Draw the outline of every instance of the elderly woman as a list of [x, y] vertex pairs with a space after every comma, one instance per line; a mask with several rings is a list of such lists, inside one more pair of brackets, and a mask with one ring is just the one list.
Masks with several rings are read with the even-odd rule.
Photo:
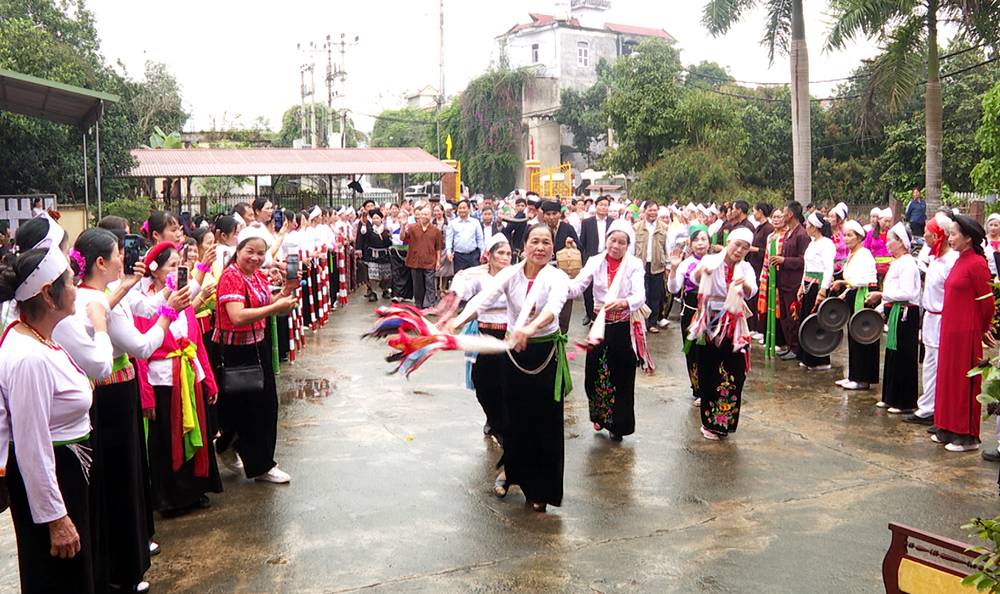
[[955, 214], [950, 230], [948, 243], [959, 255], [945, 283], [944, 304], [942, 315], [935, 401], [935, 425], [939, 428], [931, 440], [944, 444], [949, 451], [960, 452], [976, 450], [979, 446], [981, 404], [976, 398], [981, 391], [981, 376], [969, 378], [967, 373], [983, 359], [983, 344], [993, 346], [995, 342], [989, 330], [994, 308], [989, 284], [990, 273], [984, 258], [982, 243], [985, 235], [982, 227], [972, 218]]
[[93, 397], [89, 379], [51, 339], [52, 328], [61, 320], [74, 314], [76, 291], [68, 262], [57, 244], [10, 257], [0, 268], [0, 301], [16, 301], [21, 317], [8, 326], [0, 340], [0, 441], [5, 446], [0, 451], [0, 469], [6, 468], [6, 481], [11, 501], [10, 509], [16, 535], [21, 591], [27, 594], [68, 593], [90, 594], [95, 590], [88, 476], [90, 463], [89, 435], [91, 431], [89, 413]]
[[551, 228], [544, 224], [535, 224], [527, 230], [524, 247], [524, 264], [500, 284], [482, 306], [492, 308], [501, 293], [507, 300], [508, 341], [512, 346], [498, 380], [503, 389], [504, 453], [500, 463], [505, 469], [504, 488], [518, 484], [535, 511], [544, 512], [548, 504], [560, 506], [563, 494], [562, 481], [564, 466], [563, 411], [564, 398], [572, 389], [565, 353], [566, 336], [559, 331], [558, 317], [566, 301], [569, 280], [565, 273], [549, 265], [553, 252], [554, 237]]
[[[707, 226], [698, 223], [690, 226], [690, 256], [682, 260], [681, 248], [675, 248], [671, 253], [671, 270], [668, 282], [668, 288], [671, 293], [682, 293], [681, 329], [685, 330], [689, 327], [698, 307], [698, 284], [692, 275], [702, 258], [708, 254], [711, 245]], [[697, 342], [687, 338], [686, 333], [682, 331], [681, 337], [695, 406], [700, 406], [698, 391]]]
[[866, 301], [869, 305], [881, 301], [883, 308], [888, 311], [888, 337], [886, 342], [881, 401], [876, 405], [893, 414], [913, 411], [917, 408], [919, 359], [918, 354], [920, 327], [919, 306], [921, 295], [921, 279], [917, 263], [910, 253], [911, 239], [906, 226], [900, 221], [888, 232], [887, 247], [895, 258], [885, 277], [882, 292], [872, 292]]
[[[803, 276], [798, 292], [798, 299], [801, 305], [800, 312], [803, 317], [810, 315], [826, 297], [832, 283], [837, 249], [831, 238], [832, 230], [828, 222], [822, 219], [816, 211], [808, 216], [805, 227], [811, 241], [805, 250]], [[810, 370], [821, 370], [830, 369], [830, 355], [820, 357], [812, 355], [802, 348], [799, 353], [800, 365]]]
[[744, 383], [749, 359], [749, 338], [743, 312], [743, 299], [756, 295], [757, 285], [752, 266], [744, 260], [754, 238], [750, 229], [740, 228], [730, 233], [724, 252], [701, 259], [693, 275], [700, 285], [698, 310], [689, 330], [689, 338], [704, 342], [699, 346], [697, 360], [702, 434], [706, 439], [717, 440], [737, 431]]
[[610, 224], [606, 237], [606, 252], [590, 259], [580, 272], [570, 283], [568, 297], [572, 299], [581, 296], [586, 288], [593, 285], [595, 304], [595, 326], [591, 330], [591, 337], [600, 332], [598, 312], [604, 309], [604, 339], [588, 350], [585, 368], [585, 387], [589, 404], [590, 418], [596, 431], [607, 429], [611, 440], [618, 441], [635, 431], [634, 396], [636, 363], [645, 359], [645, 328], [641, 323], [637, 331], [640, 336], [633, 336], [632, 314], [639, 311], [645, 303], [646, 295], [644, 286], [645, 268], [642, 260], [628, 253], [632, 241], [631, 228], [626, 221], [619, 219]]
[[[843, 269], [843, 279], [832, 283], [831, 288], [836, 292], [847, 289], [841, 296], [851, 307], [852, 314], [865, 307], [870, 288], [876, 287], [877, 280], [876, 263], [870, 251], [863, 246], [865, 235], [864, 230], [858, 222], [851, 220], [845, 224], [844, 240], [850, 251], [850, 255]], [[869, 389], [871, 384], [878, 383], [879, 351], [879, 341], [866, 345], [856, 342], [848, 332], [849, 364], [846, 377], [835, 383], [848, 390]]]

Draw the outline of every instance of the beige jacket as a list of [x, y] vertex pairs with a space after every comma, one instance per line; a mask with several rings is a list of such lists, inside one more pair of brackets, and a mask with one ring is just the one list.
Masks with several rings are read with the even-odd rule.
[[[669, 260], [666, 251], [666, 241], [668, 228], [662, 221], [657, 221], [653, 236], [652, 246], [653, 252], [650, 259], [650, 273], [659, 274], [665, 271]], [[649, 237], [645, 219], [634, 223], [635, 241], [634, 254], [645, 264], [647, 260], [646, 250]]]

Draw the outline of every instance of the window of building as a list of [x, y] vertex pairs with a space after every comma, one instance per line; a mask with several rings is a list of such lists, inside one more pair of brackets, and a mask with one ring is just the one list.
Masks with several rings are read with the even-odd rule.
[[577, 46], [578, 52], [578, 66], [585, 67], [589, 67], [589, 44], [586, 42], [578, 42]]
[[533, 44], [531, 47], [531, 59], [532, 63], [539, 63], [539, 44]]

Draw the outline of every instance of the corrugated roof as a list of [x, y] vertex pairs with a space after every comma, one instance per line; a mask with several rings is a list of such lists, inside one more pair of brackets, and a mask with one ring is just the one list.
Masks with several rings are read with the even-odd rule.
[[110, 103], [119, 102], [119, 97], [109, 94], [60, 83], [0, 68], [0, 109], [52, 121], [75, 126], [82, 130], [88, 130], [104, 112], [105, 102]]
[[610, 23], [605, 23], [605, 28], [611, 31], [619, 33], [649, 37], [658, 37], [670, 41], [676, 40], [668, 33], [662, 29], [656, 29], [629, 25]]
[[137, 149], [130, 152], [139, 165], [120, 177], [194, 177], [280, 175], [296, 176], [319, 175], [349, 175], [403, 173], [447, 173], [456, 171], [420, 148], [266, 148], [210, 149]]

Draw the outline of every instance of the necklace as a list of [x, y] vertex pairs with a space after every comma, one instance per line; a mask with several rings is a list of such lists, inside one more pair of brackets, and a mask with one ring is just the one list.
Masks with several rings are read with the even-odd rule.
[[44, 345], [51, 349], [55, 350], [59, 350], [59, 348], [56, 344], [45, 338], [32, 326], [23, 320], [19, 322], [26, 327], [34, 335], [36, 339]]

